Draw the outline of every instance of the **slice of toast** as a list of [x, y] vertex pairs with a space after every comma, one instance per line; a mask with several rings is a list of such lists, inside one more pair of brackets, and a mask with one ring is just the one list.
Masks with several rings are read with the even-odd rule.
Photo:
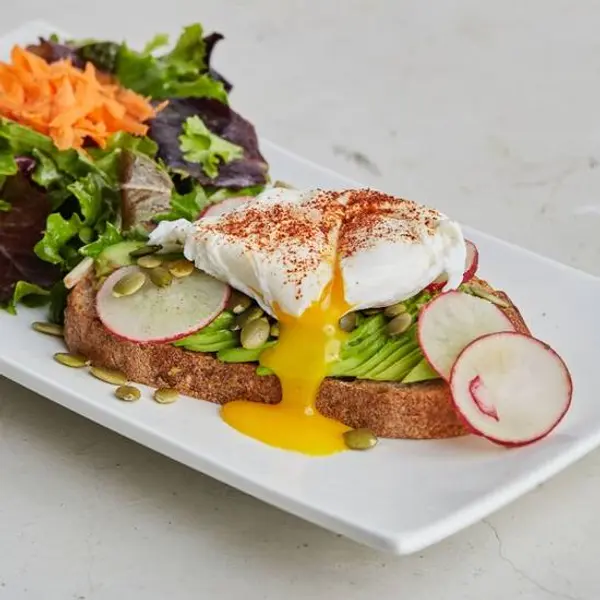
[[[230, 364], [221, 362], [212, 355], [193, 352], [165, 344], [144, 345], [121, 340], [109, 332], [102, 324], [96, 315], [94, 279], [85, 278], [70, 292], [65, 317], [65, 340], [70, 352], [83, 354], [90, 359], [93, 365], [122, 370], [131, 381], [155, 387], [172, 387], [183, 394], [219, 404], [238, 399], [276, 404], [281, 398], [281, 388], [276, 376], [256, 376], [254, 364]], [[320, 388], [317, 407], [321, 413], [354, 428], [367, 427], [380, 437], [418, 439], [455, 437], [468, 433], [454, 410], [448, 385], [440, 379], [420, 383], [406, 384], [327, 378]], [[503, 292], [494, 292], [486, 282], [476, 280], [490, 292], [510, 303], [510, 308], [503, 309], [519, 333], [530, 333], [518, 310]]]

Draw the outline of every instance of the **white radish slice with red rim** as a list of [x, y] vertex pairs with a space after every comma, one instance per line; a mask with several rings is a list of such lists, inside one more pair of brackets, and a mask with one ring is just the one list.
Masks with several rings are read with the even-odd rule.
[[448, 380], [455, 361], [464, 348], [474, 340], [486, 334], [507, 331], [514, 331], [514, 326], [502, 310], [489, 301], [456, 291], [451, 291], [440, 295], [424, 307], [418, 319], [418, 332], [419, 342], [425, 356], [435, 371], [444, 379]]
[[484, 336], [472, 342], [459, 356], [452, 370], [450, 386], [455, 406], [461, 416], [473, 432], [503, 446], [520, 446], [534, 442], [548, 435], [561, 421], [570, 407], [572, 396], [572, 382], [568, 369], [560, 356], [545, 343], [526, 335], [514, 332], [503, 332]]
[[140, 343], [164, 343], [174, 341], [195, 333], [208, 325], [224, 310], [230, 295], [229, 286], [196, 269], [189, 277], [173, 278], [171, 285], [164, 287], [157, 287], [148, 278], [140, 290], [130, 295], [117, 297], [113, 296], [113, 286], [125, 276], [142, 270], [135, 265], [119, 269], [107, 278], [97, 294], [96, 307], [99, 318], [105, 327], [119, 338]]
[[219, 202], [210, 205], [201, 212], [198, 218], [222, 216], [235, 210], [241, 206], [241, 205], [250, 200], [254, 200], [254, 197], [250, 196], [241, 196], [235, 197], [227, 198]]
[[[479, 255], [476, 245], [465, 239], [466, 252], [465, 268], [462, 283], [465, 283], [471, 280], [477, 272], [479, 260]], [[427, 287], [431, 291], [437, 291], [442, 289], [447, 283], [447, 276], [444, 272]]]
[[466, 253], [465, 270], [463, 278], [463, 284], [470, 280], [474, 277], [478, 269], [479, 259], [479, 254], [476, 246], [471, 242], [467, 240], [466, 243]]

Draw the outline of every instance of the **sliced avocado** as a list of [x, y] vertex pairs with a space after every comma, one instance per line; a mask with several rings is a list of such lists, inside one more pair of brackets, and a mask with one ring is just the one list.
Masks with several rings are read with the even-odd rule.
[[273, 371], [267, 367], [266, 367], [259, 365], [256, 369], [255, 373], [259, 376], [263, 376], [274, 375]]
[[212, 353], [235, 348], [239, 345], [239, 339], [230, 339], [224, 338], [222, 339], [218, 339], [212, 342], [189, 344], [178, 346], [190, 351], [202, 353]]
[[384, 315], [380, 313], [366, 319], [349, 335], [345, 345], [349, 348], [361, 343], [364, 339], [381, 330], [385, 327], [386, 321]]
[[133, 264], [134, 261], [130, 255], [131, 252], [145, 245], [143, 241], [123, 241], [105, 248], [95, 259], [95, 266], [96, 276], [99, 277], [110, 274], [115, 269]]
[[412, 383], [436, 379], [440, 378], [437, 372], [435, 372], [426, 359], [424, 357], [402, 380], [403, 383]]
[[248, 349], [240, 347], [235, 347], [219, 351], [217, 355], [218, 359], [223, 362], [234, 363], [257, 362], [263, 350], [272, 346], [277, 342], [271, 341], [256, 349]]
[[361, 378], [368, 378], [368, 374], [375, 368], [383, 362], [387, 360], [389, 356], [393, 354], [406, 343], [404, 340], [398, 339], [385, 338], [385, 344], [373, 355], [356, 368], [351, 371], [349, 375]]
[[218, 344], [229, 341], [235, 341], [239, 344], [239, 335], [235, 332], [224, 330], [217, 330], [207, 331], [204, 329], [194, 334], [174, 342], [174, 346], [189, 348], [195, 346]]
[[369, 364], [369, 369], [365, 371], [361, 374], [361, 378], [374, 380], [378, 378], [380, 373], [385, 371], [411, 353], [417, 346], [416, 342], [412, 341], [408, 338], [406, 338], [399, 340], [393, 340], [392, 351], [377, 362]]
[[399, 360], [395, 361], [393, 364], [383, 371], [372, 377], [372, 379], [379, 381], [401, 381], [420, 361], [423, 355], [421, 349], [417, 346], [415, 349], [405, 355]]
[[192, 337], [195, 335], [211, 332], [224, 330], [229, 331], [235, 319], [235, 315], [229, 311], [223, 311], [208, 325], [198, 332], [188, 337]]
[[329, 375], [336, 377], [353, 376], [352, 372], [363, 364], [379, 351], [385, 345], [387, 340], [385, 336], [381, 333], [376, 332], [366, 339], [360, 344], [351, 349], [344, 348], [340, 354], [341, 360], [331, 365], [329, 371]]

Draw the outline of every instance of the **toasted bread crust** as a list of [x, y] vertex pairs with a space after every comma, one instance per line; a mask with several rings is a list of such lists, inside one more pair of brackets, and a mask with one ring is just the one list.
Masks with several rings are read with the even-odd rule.
[[[211, 355], [192, 352], [166, 344], [140, 344], [121, 340], [110, 333], [102, 324], [96, 315], [94, 281], [88, 278], [79, 283], [70, 293], [65, 318], [65, 341], [70, 351], [86, 355], [95, 366], [121, 369], [131, 381], [155, 387], [167, 386], [175, 388], [183, 394], [220, 404], [239, 399], [276, 404], [282, 398], [280, 385], [276, 376], [257, 376], [253, 364], [224, 364]], [[468, 433], [453, 408], [448, 385], [442, 379], [413, 384], [402, 384], [356, 380], [347, 381], [329, 378], [322, 383], [316, 407], [322, 414], [340, 421], [351, 427], [367, 427], [380, 437], [418, 439], [456, 437]], [[512, 305], [504, 311], [519, 332], [528, 333], [528, 329], [518, 310]], [[504, 292], [493, 292], [498, 296], [510, 302]], [[478, 282], [493, 291], [485, 282]]]

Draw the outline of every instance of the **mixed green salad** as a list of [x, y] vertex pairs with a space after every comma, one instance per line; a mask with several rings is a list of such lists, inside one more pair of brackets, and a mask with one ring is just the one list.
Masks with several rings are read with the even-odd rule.
[[[156, 115], [148, 121], [145, 136], [125, 131], [114, 131], [102, 146], [86, 138], [81, 148], [58, 148], [53, 138], [34, 125], [14, 118], [14, 113], [0, 105], [0, 306], [14, 312], [19, 303], [31, 305], [50, 302], [52, 320], [60, 322], [66, 294], [61, 278], [86, 257], [97, 257], [105, 248], [125, 240], [144, 240], [159, 220], [195, 219], [207, 205], [231, 196], [258, 194], [268, 182], [268, 166], [261, 153], [253, 125], [229, 106], [230, 83], [210, 65], [214, 47], [224, 37], [216, 32], [206, 36], [200, 23], [187, 26], [171, 49], [167, 35], [156, 35], [140, 52], [123, 43], [92, 40], [61, 40], [55, 35], [27, 48], [19, 57], [34, 55], [49, 64], [64, 63], [80, 71], [82, 78], [94, 75], [106, 85], [119, 87], [145, 97], [156, 109]], [[0, 77], [0, 93], [18, 95], [12, 87], [16, 66], [0, 62], [0, 73], [10, 71], [12, 79]]]

